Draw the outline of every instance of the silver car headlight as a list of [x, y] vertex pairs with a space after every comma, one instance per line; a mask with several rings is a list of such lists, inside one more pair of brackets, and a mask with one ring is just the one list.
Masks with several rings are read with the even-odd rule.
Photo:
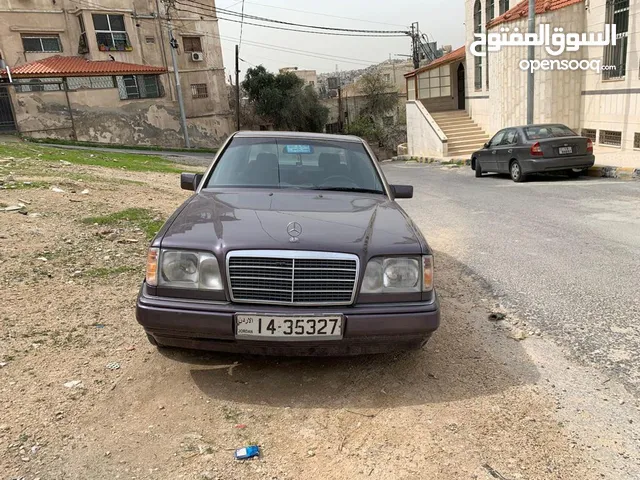
[[[174, 250], [166, 250], [150, 249], [147, 271], [147, 284], [175, 288], [207, 290], [223, 290], [223, 286], [218, 263], [216, 258], [211, 252], [205, 252]], [[152, 264], [154, 258], [157, 263], [155, 268]]]
[[433, 256], [402, 257], [383, 257], [371, 259], [367, 266], [364, 277], [361, 292], [366, 294], [385, 293], [406, 293], [428, 291], [433, 290]]

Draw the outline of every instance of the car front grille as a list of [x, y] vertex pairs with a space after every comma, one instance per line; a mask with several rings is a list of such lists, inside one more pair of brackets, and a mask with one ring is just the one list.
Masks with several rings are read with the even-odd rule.
[[234, 251], [227, 255], [227, 275], [232, 301], [246, 303], [282, 304], [295, 305], [345, 305], [353, 303], [359, 266], [358, 257], [354, 255], [321, 252], [275, 251]]

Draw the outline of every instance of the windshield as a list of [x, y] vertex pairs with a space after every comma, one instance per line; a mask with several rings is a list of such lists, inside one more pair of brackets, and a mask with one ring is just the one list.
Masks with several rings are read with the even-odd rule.
[[563, 125], [540, 125], [536, 126], [525, 127], [524, 130], [527, 139], [532, 140], [536, 140], [560, 137], [577, 136], [577, 134], [569, 128]]
[[384, 194], [383, 185], [371, 158], [362, 143], [354, 142], [297, 138], [240, 138], [236, 137], [218, 159], [213, 172], [204, 188], [235, 187], [292, 188], [305, 189], [358, 191]]

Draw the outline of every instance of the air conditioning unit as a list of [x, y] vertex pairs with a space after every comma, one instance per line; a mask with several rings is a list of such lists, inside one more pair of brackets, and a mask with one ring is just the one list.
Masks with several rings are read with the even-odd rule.
[[202, 52], [191, 52], [191, 60], [195, 62], [200, 62], [204, 60], [204, 56]]

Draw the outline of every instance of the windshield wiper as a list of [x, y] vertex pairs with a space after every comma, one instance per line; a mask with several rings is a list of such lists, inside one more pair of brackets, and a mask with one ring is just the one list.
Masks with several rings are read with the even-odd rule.
[[379, 190], [371, 189], [360, 188], [344, 187], [319, 187], [311, 189], [313, 190], [334, 191], [343, 192], [368, 193], [377, 194], [384, 194], [384, 192]]

